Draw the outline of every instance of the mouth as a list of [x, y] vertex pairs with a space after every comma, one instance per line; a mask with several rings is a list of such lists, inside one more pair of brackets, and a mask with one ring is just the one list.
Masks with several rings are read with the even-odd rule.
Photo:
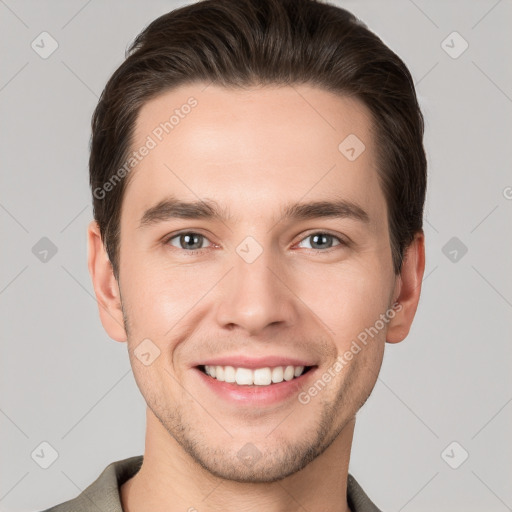
[[198, 376], [199, 395], [211, 393], [222, 401], [218, 405], [227, 404], [236, 415], [243, 409], [247, 414], [258, 410], [258, 414], [265, 410], [276, 407], [283, 407], [287, 404], [291, 405], [299, 393], [312, 382], [319, 370], [318, 365], [302, 366], [296, 366], [307, 361], [295, 360], [280, 360], [276, 357], [273, 362], [269, 357], [266, 362], [268, 366], [264, 366], [264, 361], [250, 360], [239, 358], [238, 366], [219, 364], [229, 362], [220, 360], [213, 361], [209, 364], [201, 364], [193, 366], [193, 375]]
[[292, 381], [298, 379], [309, 372], [317, 366], [295, 366], [291, 365], [256, 368], [252, 369], [251, 368], [217, 365], [199, 365], [195, 367], [214, 381], [229, 383], [244, 387], [255, 388], [259, 388], [269, 386], [273, 387], [284, 382]]

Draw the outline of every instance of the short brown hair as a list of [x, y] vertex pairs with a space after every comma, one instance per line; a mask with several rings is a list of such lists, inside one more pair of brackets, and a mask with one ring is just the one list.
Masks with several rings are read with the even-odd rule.
[[120, 211], [126, 183], [125, 179], [105, 193], [104, 184], [113, 179], [130, 152], [137, 115], [145, 102], [159, 94], [183, 84], [202, 81], [229, 87], [244, 87], [254, 85], [279, 85], [310, 84], [335, 93], [360, 99], [371, 110], [378, 160], [378, 177], [387, 205], [394, 274], [400, 273], [405, 248], [412, 242], [415, 233], [422, 230], [427, 165], [423, 143], [424, 121], [417, 100], [413, 80], [404, 62], [356, 17], [345, 9], [315, 0], [203, 0], [162, 15], [147, 26], [137, 37], [128, 50], [126, 59], [108, 81], [93, 115], [89, 167], [95, 217], [117, 280], [119, 272]]

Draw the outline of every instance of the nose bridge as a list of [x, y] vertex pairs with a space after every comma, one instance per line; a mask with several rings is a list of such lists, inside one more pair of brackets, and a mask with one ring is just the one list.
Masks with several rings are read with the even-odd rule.
[[224, 283], [217, 310], [217, 319], [221, 327], [230, 327], [237, 326], [252, 334], [256, 334], [270, 325], [279, 323], [288, 324], [293, 322], [294, 309], [290, 293], [281, 280], [285, 279], [284, 275], [280, 277], [280, 266], [270, 248], [265, 248], [249, 237], [237, 247], [232, 256], [231, 261], [234, 268]]

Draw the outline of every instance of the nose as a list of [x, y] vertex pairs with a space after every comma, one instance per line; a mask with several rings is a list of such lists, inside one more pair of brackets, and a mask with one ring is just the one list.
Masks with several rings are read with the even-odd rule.
[[249, 263], [235, 253], [233, 259], [234, 268], [223, 282], [219, 291], [216, 314], [219, 327], [232, 330], [237, 329], [244, 331], [246, 335], [255, 336], [271, 330], [291, 326], [296, 323], [298, 316], [298, 311], [294, 296], [289, 286], [286, 274], [277, 264], [270, 251], [265, 250], [254, 262]]

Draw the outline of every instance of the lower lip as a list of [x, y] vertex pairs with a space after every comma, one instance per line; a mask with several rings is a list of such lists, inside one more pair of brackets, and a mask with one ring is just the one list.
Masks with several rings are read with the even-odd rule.
[[207, 375], [198, 368], [193, 369], [199, 374], [199, 378], [215, 393], [223, 399], [239, 405], [262, 406], [273, 405], [298, 395], [298, 393], [304, 389], [307, 380], [314, 374], [317, 367], [313, 367], [306, 373], [289, 381], [284, 381], [266, 386], [252, 385], [238, 385], [235, 383], [222, 382]]

